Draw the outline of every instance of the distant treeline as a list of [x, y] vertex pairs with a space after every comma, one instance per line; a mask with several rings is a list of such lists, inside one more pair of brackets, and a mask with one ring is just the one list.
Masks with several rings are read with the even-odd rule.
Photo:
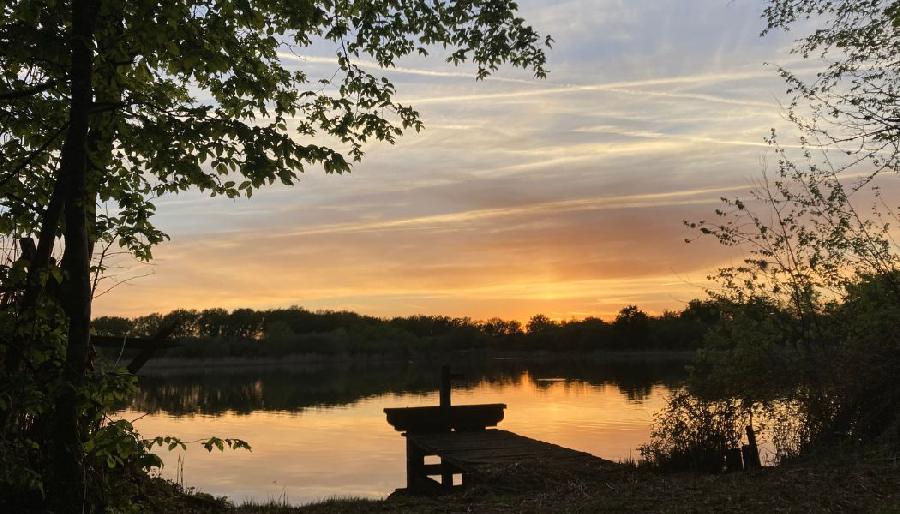
[[707, 330], [719, 321], [720, 311], [715, 303], [693, 300], [684, 310], [652, 316], [634, 306], [624, 307], [611, 323], [595, 317], [568, 321], [554, 321], [543, 315], [535, 315], [526, 324], [495, 318], [484, 321], [443, 316], [417, 316], [382, 318], [362, 315], [347, 311], [311, 311], [297, 307], [267, 310], [237, 309], [175, 310], [165, 315], [153, 314], [131, 318], [108, 316], [96, 318], [93, 323], [93, 331], [99, 335], [127, 337], [145, 337], [154, 335], [163, 327], [173, 324], [177, 327], [171, 337], [180, 342], [182, 346], [165, 351], [167, 357], [277, 357], [294, 354], [370, 354], [411, 355], [461, 350], [520, 351], [683, 351], [698, 348]]

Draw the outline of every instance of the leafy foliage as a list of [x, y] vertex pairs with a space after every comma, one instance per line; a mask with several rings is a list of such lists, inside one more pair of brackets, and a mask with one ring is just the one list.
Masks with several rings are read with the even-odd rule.
[[793, 51], [804, 58], [820, 58], [826, 65], [810, 79], [810, 74], [782, 68], [780, 72], [788, 86], [787, 93], [793, 96], [787, 114], [812, 142], [835, 146], [846, 152], [854, 162], [866, 162], [871, 166], [866, 173], [874, 174], [883, 171], [896, 171], [900, 163], [897, 143], [900, 138], [900, 122], [897, 56], [900, 51], [900, 4], [892, 0], [770, 0], [764, 14], [767, 24], [765, 32], [812, 26], [812, 30], [798, 40]]
[[[845, 171], [815, 164], [811, 152], [805, 152], [806, 167], [797, 164], [775, 145], [779, 168], [773, 180], [765, 177], [748, 200], [723, 199], [724, 207], [716, 211], [717, 222], [689, 222], [690, 226], [726, 245], [743, 247], [748, 255], [741, 265], [722, 268], [716, 277], [720, 287], [709, 292], [722, 308], [721, 324], [707, 334], [691, 376], [690, 391], [703, 401], [737, 401], [746, 414], [758, 412], [758, 420], [769, 423], [777, 457], [783, 458], [837, 443], [897, 442], [898, 394], [886, 366], [896, 370], [900, 339], [895, 320], [900, 298], [900, 260], [891, 238], [892, 211], [877, 185], [890, 177], [866, 177], [864, 182], [852, 182]], [[656, 448], [673, 447], [664, 439], [678, 436], [664, 427], [657, 431]], [[861, 212], [858, 207], [864, 197], [872, 208]]]
[[738, 401], [729, 399], [712, 401], [701, 399], [685, 389], [679, 389], [672, 394], [663, 410], [657, 414], [651, 442], [641, 447], [640, 451], [643, 458], [663, 469], [696, 469], [711, 472], [721, 472], [724, 467], [724, 454], [727, 449], [735, 447], [741, 439], [741, 428], [748, 418]]

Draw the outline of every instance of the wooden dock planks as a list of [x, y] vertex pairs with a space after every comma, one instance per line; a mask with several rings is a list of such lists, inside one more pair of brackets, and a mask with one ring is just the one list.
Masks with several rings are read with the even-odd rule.
[[453, 432], [422, 434], [406, 434], [410, 442], [426, 455], [438, 455], [443, 463], [450, 464], [465, 475], [482, 476], [494, 473], [499, 469], [510, 467], [540, 469], [547, 467], [566, 470], [574, 474], [608, 464], [605, 460], [589, 454], [519, 435], [505, 430], [490, 429], [470, 432]]

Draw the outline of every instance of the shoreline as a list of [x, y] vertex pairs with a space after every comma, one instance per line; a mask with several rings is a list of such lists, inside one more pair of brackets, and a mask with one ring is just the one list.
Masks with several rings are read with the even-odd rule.
[[333, 497], [310, 503], [292, 504], [289, 498], [273, 499], [264, 503], [249, 501], [238, 502], [194, 491], [186, 491], [169, 482], [159, 486], [166, 494], [147, 500], [166, 502], [154, 505], [158, 512], [175, 511], [201, 514], [223, 512], [271, 514], [304, 513], [330, 514], [359, 513], [455, 513], [472, 512], [487, 513], [600, 512], [642, 513], [647, 512], [744, 512], [753, 513], [788, 512], [900, 512], [900, 466], [897, 455], [889, 448], [838, 448], [834, 451], [751, 471], [717, 474], [705, 474], [693, 472], [665, 472], [644, 466], [617, 463], [577, 476], [552, 476], [537, 470], [526, 474], [522, 483], [512, 487], [507, 484], [476, 486], [436, 496], [411, 496], [395, 492], [381, 500], [356, 497]]

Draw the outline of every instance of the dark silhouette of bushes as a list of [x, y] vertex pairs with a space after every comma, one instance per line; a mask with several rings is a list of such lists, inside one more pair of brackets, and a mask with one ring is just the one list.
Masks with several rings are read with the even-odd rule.
[[664, 409], [657, 413], [651, 441], [640, 448], [642, 457], [653, 465], [666, 470], [679, 470], [690, 469], [711, 472], [721, 472], [725, 466], [724, 455], [728, 449], [736, 447], [741, 439], [741, 427], [747, 423], [748, 417], [738, 400], [726, 399], [712, 401], [699, 398], [684, 388], [675, 391]]
[[576, 352], [609, 351], [685, 351], [697, 348], [704, 334], [715, 322], [718, 311], [706, 302], [693, 301], [683, 311], [651, 316], [634, 306], [628, 306], [610, 323], [594, 316], [580, 320], [554, 321], [543, 315], [534, 315], [523, 329], [522, 323], [494, 318], [482, 322], [466, 317], [431, 316], [421, 315], [385, 319], [344, 311], [311, 311], [297, 307], [266, 310], [238, 309], [175, 310], [165, 315], [153, 314], [131, 318], [105, 316], [94, 319], [93, 330], [100, 335], [127, 337], [144, 337], [152, 335], [168, 322], [175, 321], [178, 327], [173, 337], [181, 343], [180, 347], [167, 350], [164, 356], [193, 358], [237, 357], [258, 358], [311, 353], [331, 355], [346, 354], [419, 355], [462, 350]]
[[771, 446], [775, 462], [845, 446], [868, 445], [897, 448], [900, 444], [900, 388], [896, 387], [900, 361], [900, 272], [865, 276], [848, 286], [845, 298], [822, 303], [812, 315], [799, 316], [787, 306], [780, 306], [768, 299], [754, 298], [741, 303], [720, 303], [719, 323], [709, 330], [694, 359], [685, 389], [674, 394], [656, 421], [651, 442], [643, 448], [644, 457], [663, 468], [722, 470], [726, 449], [741, 447], [743, 427], [751, 424]]

